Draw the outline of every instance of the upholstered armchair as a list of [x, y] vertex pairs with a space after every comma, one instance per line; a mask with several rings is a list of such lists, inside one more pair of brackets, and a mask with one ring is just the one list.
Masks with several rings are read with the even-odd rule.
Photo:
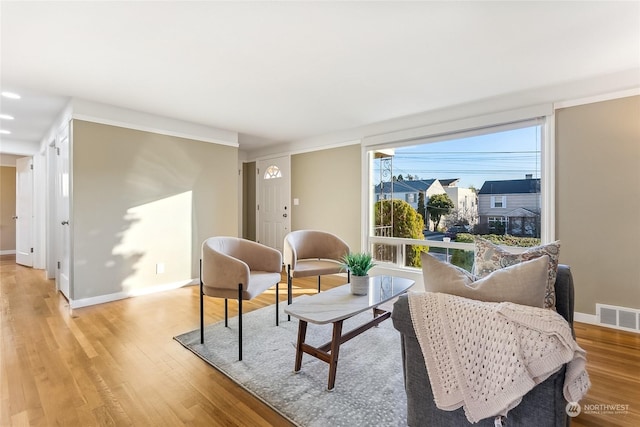
[[321, 289], [320, 276], [334, 274], [342, 272], [341, 261], [342, 257], [350, 252], [349, 246], [340, 238], [330, 233], [316, 230], [299, 230], [288, 233], [284, 240], [284, 260], [287, 270], [288, 304], [292, 303], [292, 281], [294, 277], [305, 277], [318, 276], [318, 293]]
[[225, 327], [228, 327], [228, 299], [238, 299], [238, 306], [239, 360], [242, 360], [242, 300], [250, 300], [275, 285], [276, 289], [276, 325], [279, 325], [278, 292], [278, 285], [281, 279], [282, 263], [282, 254], [277, 250], [252, 241], [234, 237], [213, 237], [203, 241], [200, 271], [200, 315], [201, 343], [204, 343], [204, 296], [224, 298], [225, 316]]

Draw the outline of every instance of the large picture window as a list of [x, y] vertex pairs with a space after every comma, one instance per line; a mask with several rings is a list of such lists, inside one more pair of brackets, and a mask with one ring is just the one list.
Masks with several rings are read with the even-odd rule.
[[545, 125], [542, 118], [519, 123], [399, 142], [369, 148], [370, 175], [370, 248], [379, 262], [385, 262], [404, 267], [420, 267], [420, 252], [427, 251], [468, 268], [470, 254], [463, 254], [461, 261], [452, 260], [461, 246], [449, 243], [466, 243], [471, 251], [474, 236], [478, 235], [515, 245], [529, 246], [540, 242], [542, 209], [541, 202], [542, 154]]

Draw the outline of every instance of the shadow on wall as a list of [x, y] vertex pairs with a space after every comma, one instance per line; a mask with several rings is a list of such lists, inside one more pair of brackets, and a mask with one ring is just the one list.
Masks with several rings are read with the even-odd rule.
[[167, 284], [179, 282], [191, 277], [192, 249], [192, 191], [179, 194], [128, 209], [124, 219], [130, 226], [119, 234], [120, 243], [114, 246], [112, 255], [120, 256], [129, 265], [124, 266], [132, 272], [122, 280], [122, 290], [134, 296], [146, 293], [141, 284]]
[[[94, 271], [93, 277], [89, 280], [81, 278], [82, 287], [78, 289], [72, 299], [80, 299], [112, 294], [122, 293], [126, 296], [142, 295], [155, 291], [164, 286], [168, 288], [189, 283], [192, 276], [192, 191], [188, 191], [127, 209], [117, 221], [107, 221], [105, 217], [99, 225], [94, 227], [87, 233], [90, 239], [76, 243], [76, 267], [86, 277], [88, 272]], [[91, 260], [102, 260], [103, 266], [97, 265], [95, 269], [90, 269]], [[83, 218], [97, 224], [97, 219]], [[100, 216], [100, 208], [94, 215]]]

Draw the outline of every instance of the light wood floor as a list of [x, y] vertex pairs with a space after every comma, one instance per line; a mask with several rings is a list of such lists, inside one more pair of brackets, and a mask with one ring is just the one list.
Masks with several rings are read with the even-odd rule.
[[[199, 320], [197, 287], [193, 286], [70, 311], [67, 302], [55, 289], [54, 282], [43, 279], [43, 272], [15, 265], [13, 256], [0, 256], [0, 426], [246, 426], [290, 426], [287, 421], [173, 340], [173, 336], [197, 328]], [[640, 335], [576, 323], [578, 342], [588, 353], [588, 369], [594, 386], [581, 404], [601, 405], [608, 404], [629, 405], [626, 414], [606, 415], [604, 409], [592, 407], [594, 413], [582, 414], [573, 421], [573, 426], [640, 426]], [[223, 303], [209, 297], [205, 302], [207, 323], [223, 319]], [[274, 292], [270, 291], [243, 306], [247, 312], [273, 303]], [[313, 292], [315, 281], [296, 281], [298, 293]], [[343, 284], [344, 277], [322, 278], [327, 287]], [[286, 285], [281, 285], [281, 299], [286, 301]], [[235, 315], [235, 303], [230, 303], [231, 315]], [[245, 354], [245, 358], [260, 356]]]

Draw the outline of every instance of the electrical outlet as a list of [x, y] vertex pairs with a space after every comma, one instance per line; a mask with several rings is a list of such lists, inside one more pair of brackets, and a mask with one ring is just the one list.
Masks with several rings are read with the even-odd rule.
[[156, 266], [156, 274], [163, 274], [165, 271], [165, 264], [163, 263], [157, 263]]

